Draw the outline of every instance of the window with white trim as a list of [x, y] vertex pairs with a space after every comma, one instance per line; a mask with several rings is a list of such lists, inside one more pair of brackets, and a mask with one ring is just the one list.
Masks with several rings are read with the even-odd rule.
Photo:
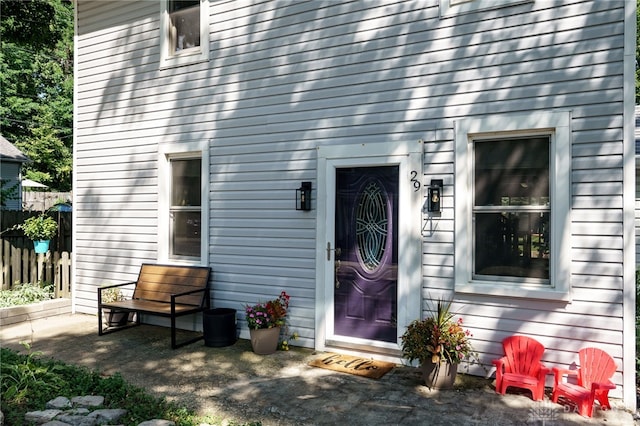
[[178, 144], [161, 145], [159, 163], [159, 237], [159, 260], [192, 264], [206, 264], [208, 245], [208, 216], [206, 211], [208, 188], [208, 158], [206, 142], [201, 143], [193, 142], [185, 142]]
[[208, 35], [208, 3], [204, 0], [161, 0], [161, 67], [169, 67], [183, 65], [208, 60], [209, 56]]
[[567, 299], [569, 295], [570, 169], [570, 147], [569, 112], [554, 112], [525, 115], [511, 114], [459, 120], [456, 124], [455, 249], [455, 275], [456, 291], [512, 296]]

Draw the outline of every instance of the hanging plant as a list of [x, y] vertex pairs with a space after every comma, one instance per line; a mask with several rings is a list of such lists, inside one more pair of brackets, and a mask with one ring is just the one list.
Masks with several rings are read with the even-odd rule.
[[43, 214], [42, 215], [28, 218], [22, 224], [17, 227], [24, 232], [26, 237], [33, 241], [49, 240], [56, 236], [57, 230], [57, 224], [55, 220]]

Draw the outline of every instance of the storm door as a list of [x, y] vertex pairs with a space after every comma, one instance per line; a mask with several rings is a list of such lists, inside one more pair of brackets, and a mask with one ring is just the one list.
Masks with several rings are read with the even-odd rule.
[[336, 169], [335, 205], [334, 302], [334, 335], [388, 342], [397, 342], [398, 282], [398, 223], [399, 169], [397, 165], [371, 167], [349, 167]]

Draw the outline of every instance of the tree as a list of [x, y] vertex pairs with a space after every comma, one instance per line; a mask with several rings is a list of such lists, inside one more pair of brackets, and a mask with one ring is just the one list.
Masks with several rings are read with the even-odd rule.
[[72, 157], [73, 89], [73, 4], [67, 0], [0, 0], [0, 83], [2, 90], [0, 101], [0, 123], [2, 134], [34, 161], [24, 166], [24, 176], [43, 183], [55, 190], [66, 191], [71, 189]]

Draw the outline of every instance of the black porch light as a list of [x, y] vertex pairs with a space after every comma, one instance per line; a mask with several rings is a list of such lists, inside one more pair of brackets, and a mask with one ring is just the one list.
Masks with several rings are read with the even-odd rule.
[[441, 212], [441, 202], [443, 183], [443, 179], [432, 179], [429, 187], [428, 188], [428, 195], [427, 208], [428, 212], [432, 212], [437, 213]]
[[301, 210], [306, 211], [311, 210], [311, 189], [312, 187], [311, 182], [301, 182], [301, 186], [296, 191], [296, 210]]

